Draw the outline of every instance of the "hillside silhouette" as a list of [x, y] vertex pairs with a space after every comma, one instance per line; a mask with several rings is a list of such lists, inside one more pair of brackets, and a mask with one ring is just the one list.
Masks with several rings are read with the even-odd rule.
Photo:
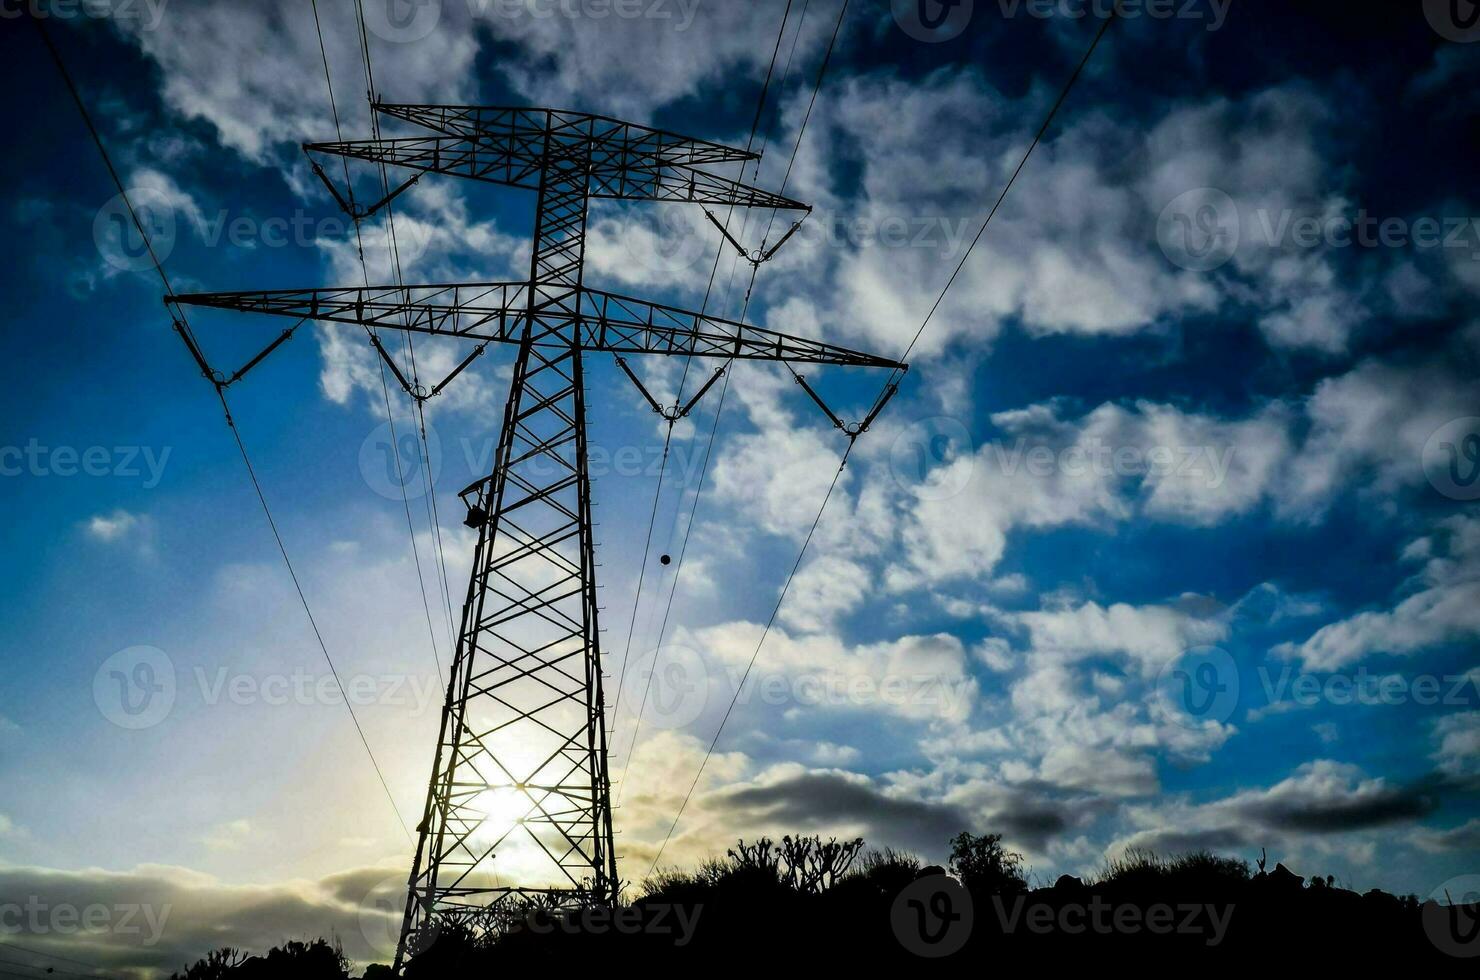
[[[530, 907], [497, 923], [494, 936], [447, 929], [406, 965], [407, 980], [490, 976], [508, 968], [558, 968], [597, 962], [684, 970], [769, 969], [809, 963], [861, 969], [912, 968], [978, 971], [1059, 966], [1274, 967], [1446, 968], [1480, 956], [1480, 907], [1471, 896], [1452, 896], [1452, 904], [1342, 888], [1330, 877], [1303, 878], [1280, 863], [1268, 871], [1262, 854], [1257, 872], [1246, 861], [1202, 852], [1166, 857], [1132, 850], [1085, 881], [1068, 875], [1036, 888], [1020, 857], [1002, 847], [1001, 836], [963, 833], [953, 839], [949, 867], [927, 866], [910, 854], [864, 849], [864, 842], [801, 837], [745, 842], [692, 870], [668, 870], [649, 878], [622, 910], [591, 909], [553, 913]], [[349, 980], [351, 967], [336, 947], [323, 941], [288, 944], [261, 957], [223, 949], [175, 976], [173, 980]], [[392, 977], [389, 966], [372, 965], [362, 974], [366, 980]]]

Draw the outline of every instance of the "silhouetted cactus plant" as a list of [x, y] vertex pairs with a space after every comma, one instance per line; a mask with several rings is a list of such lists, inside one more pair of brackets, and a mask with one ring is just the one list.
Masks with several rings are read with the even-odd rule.
[[736, 848], [727, 850], [727, 854], [735, 870], [742, 872], [752, 871], [767, 874], [774, 878], [779, 876], [780, 851], [769, 837], [763, 837], [752, 844], [748, 844], [742, 839], [738, 840]]

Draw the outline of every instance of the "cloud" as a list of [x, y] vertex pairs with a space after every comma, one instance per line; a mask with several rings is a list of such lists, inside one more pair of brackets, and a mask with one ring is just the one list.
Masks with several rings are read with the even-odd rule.
[[[1322, 148], [1339, 130], [1340, 116], [1312, 86], [1292, 82], [1235, 99], [1184, 100], [1156, 106], [1148, 119], [1117, 118], [1112, 109], [1078, 114], [1041, 145], [914, 349], [919, 358], [941, 353], [952, 341], [968, 339], [979, 349], [1013, 324], [1033, 335], [1119, 336], [1170, 329], [1177, 317], [1210, 315], [1236, 309], [1253, 319], [1270, 345], [1339, 353], [1367, 316], [1357, 288], [1344, 285], [1335, 249], [1300, 247], [1262, 231], [1282, 215], [1331, 215], [1347, 205]], [[831, 97], [815, 108], [791, 186], [817, 209], [775, 261], [760, 289], [775, 306], [806, 296], [824, 327], [886, 352], [905, 348], [1033, 135], [1028, 125], [1053, 98], [1052, 86], [1035, 83], [1026, 96], [1006, 96], [975, 70], [963, 70], [907, 80], [885, 71], [830, 80]], [[1243, 241], [1224, 268], [1204, 274], [1169, 263], [1156, 242], [1157, 217], [1181, 194], [1214, 187], [1234, 200]], [[795, 130], [805, 105], [786, 104], [782, 126]]]
[[852, 833], [918, 851], [938, 854], [950, 837], [971, 825], [971, 817], [955, 806], [886, 795], [867, 777], [835, 771], [785, 773], [756, 784], [729, 789], [716, 795], [715, 804], [731, 810], [740, 825], [794, 826], [801, 832]]
[[1223, 801], [1220, 806], [1257, 825], [1273, 830], [1314, 833], [1339, 833], [1414, 821], [1434, 811], [1438, 802], [1431, 792], [1422, 789], [1396, 786], [1381, 778], [1367, 778], [1357, 767], [1328, 760], [1315, 760], [1301, 765], [1294, 775], [1265, 790], [1242, 793]]
[[[778, 0], [749, 4], [705, 3], [689, 0], [637, 5], [643, 16], [622, 16], [617, 11], [631, 5], [513, 5], [487, 0], [477, 0], [469, 7], [498, 41], [515, 44], [516, 54], [498, 65], [515, 88], [536, 103], [584, 109], [644, 121], [656, 108], [694, 94], [704, 84], [723, 80], [732, 85], [746, 80], [758, 86], [770, 57], [784, 5]], [[796, 54], [798, 64], [809, 65], [816, 59], [832, 23], [820, 17], [804, 22]], [[784, 39], [783, 56], [790, 50], [797, 30], [792, 26]]]
[[[0, 867], [0, 894], [28, 897], [21, 932], [12, 938], [34, 949], [87, 962], [129, 980], [156, 980], [226, 944], [256, 953], [304, 936], [335, 936], [343, 942], [346, 953], [359, 964], [390, 961], [400, 920], [379, 902], [381, 886], [394, 876], [404, 889], [405, 869], [361, 868], [310, 881], [250, 886], [228, 884], [208, 875], [176, 867], [145, 865], [124, 873], [93, 869], [65, 871], [33, 867]], [[65, 909], [94, 911], [107, 917], [107, 928], [69, 931], [61, 925]]]
[[1382, 498], [1424, 482], [1424, 446], [1434, 433], [1451, 420], [1472, 415], [1480, 399], [1480, 383], [1464, 369], [1467, 353], [1457, 347], [1449, 356], [1415, 364], [1397, 364], [1368, 360], [1345, 374], [1320, 381], [1307, 399], [1303, 410], [1310, 428], [1298, 453], [1288, 460], [1289, 469], [1277, 502], [1282, 513], [1294, 519], [1318, 518], [1336, 495], [1355, 484]]
[[795, 577], [780, 615], [783, 623], [802, 632], [820, 632], [830, 629], [837, 618], [853, 611], [861, 605], [873, 581], [868, 571], [861, 563], [832, 555], [826, 555], [808, 562]]
[[[154, 29], [129, 18], [117, 22], [160, 68], [162, 101], [180, 116], [210, 123], [220, 141], [254, 163], [262, 163], [310, 138], [331, 138], [334, 131], [313, 11], [291, 0], [272, 0], [251, 4], [220, 2], [173, 6]], [[446, 17], [432, 36], [417, 44], [392, 44], [371, 35], [371, 52], [378, 84], [394, 87], [385, 94], [401, 101], [460, 101], [474, 92], [472, 70], [478, 45], [464, 18]], [[365, 81], [354, 5], [344, 0], [320, 3], [318, 12], [341, 115], [347, 125], [369, 127], [364, 98]], [[454, 13], [463, 5], [439, 4]]]
[[1480, 850], [1480, 818], [1473, 818], [1464, 823], [1447, 829], [1420, 828], [1414, 831], [1412, 838], [1414, 845], [1427, 853], [1446, 853], [1469, 852]]
[[1321, 381], [1306, 399], [1273, 399], [1241, 417], [1227, 418], [1157, 402], [1105, 403], [1075, 418], [1068, 403], [1058, 399], [992, 415], [997, 437], [971, 452], [952, 454], [906, 486], [913, 499], [900, 525], [907, 564], [889, 569], [887, 583], [898, 589], [990, 576], [1004, 557], [1012, 534], [1069, 526], [1107, 527], [1138, 520], [1207, 528], [1269, 509], [1276, 518], [1293, 524], [1318, 523], [1336, 501], [1349, 492], [1391, 509], [1394, 495], [1424, 486], [1424, 445], [1442, 425], [1467, 415], [1480, 400], [1480, 384], [1463, 372], [1467, 354], [1460, 344], [1446, 357], [1405, 365], [1366, 361], [1348, 373]]
[[1279, 644], [1274, 650], [1275, 655], [1301, 661], [1308, 669], [1334, 671], [1378, 654], [1410, 656], [1447, 643], [1454, 643], [1480, 636], [1480, 516], [1459, 515], [1441, 522], [1435, 535], [1417, 540], [1406, 550], [1413, 555], [1431, 555], [1415, 580], [1418, 590], [1384, 611], [1365, 611], [1322, 627], [1304, 642]]
[[[903, 541], [912, 569], [893, 571], [890, 581], [897, 586], [990, 575], [1004, 555], [1012, 531], [1115, 523], [1135, 517], [1205, 527], [1252, 511], [1266, 499], [1290, 451], [1288, 409], [1273, 403], [1244, 419], [1226, 420], [1144, 400], [1127, 407], [1107, 402], [1079, 419], [1065, 417], [1066, 405], [1048, 402], [992, 416], [1000, 438], [932, 469], [910, 491], [916, 499], [903, 527]], [[960, 521], [961, 512], [972, 513], [973, 521]]]
[[1094, 601], [1075, 607], [1019, 614], [1017, 620], [1029, 630], [1031, 643], [1039, 650], [1060, 653], [1072, 659], [1101, 655], [1124, 656], [1139, 667], [1143, 676], [1151, 677], [1191, 647], [1219, 642], [1228, 636], [1229, 626], [1221, 617], [1204, 615], [1172, 606], [1133, 606], [1119, 602], [1105, 608]]
[[138, 535], [148, 535], [150, 528], [149, 517], [118, 509], [108, 514], [94, 515], [85, 522], [84, 527], [88, 536], [97, 541], [113, 544]]
[[[795, 703], [832, 711], [878, 712], [920, 722], [958, 723], [970, 716], [979, 694], [979, 683], [970, 675], [968, 654], [960, 639], [952, 635], [908, 636], [884, 642], [849, 647], [830, 634], [795, 636], [774, 627], [766, 638], [748, 683], [752, 691], [763, 690], [771, 678], [782, 680]], [[758, 624], [739, 622], [696, 630], [693, 641], [738, 677], [754, 655], [763, 630]]]
[[1433, 757], [1438, 764], [1441, 772], [1458, 779], [1474, 779], [1480, 776], [1480, 711], [1470, 711], [1447, 716], [1435, 722], [1433, 730], [1439, 741], [1439, 745]]
[[238, 851], [245, 847], [250, 841], [253, 835], [252, 823], [246, 819], [237, 819], [220, 824], [208, 831], [202, 838], [202, 842], [213, 851]]
[[1127, 809], [1126, 813], [1134, 829], [1110, 843], [1106, 853], [1114, 854], [1135, 846], [1167, 854], [1203, 847], [1226, 852], [1267, 845], [1287, 863], [1301, 857], [1340, 855], [1355, 864], [1369, 864], [1377, 850], [1377, 833], [1389, 834], [1392, 827], [1416, 823], [1434, 812], [1439, 801], [1427, 784], [1400, 786], [1380, 777], [1371, 777], [1354, 765], [1321, 758], [1300, 764], [1290, 776], [1266, 788], [1245, 790], [1198, 805], [1177, 797]]

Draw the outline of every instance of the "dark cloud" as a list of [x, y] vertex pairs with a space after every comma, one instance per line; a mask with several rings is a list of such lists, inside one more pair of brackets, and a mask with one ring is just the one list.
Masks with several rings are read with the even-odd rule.
[[[386, 900], [392, 878], [404, 887], [405, 873], [367, 867], [330, 876], [321, 881], [294, 885], [231, 886], [183, 869], [145, 867], [132, 872], [67, 871], [33, 868], [0, 868], [0, 921], [6, 940], [34, 950], [94, 965], [126, 980], [156, 980], [224, 945], [259, 954], [292, 939], [338, 938], [351, 958], [362, 964], [389, 960], [400, 916]], [[27, 962], [45, 958], [28, 953]]]
[[1443, 830], [1420, 830], [1415, 837], [1415, 843], [1424, 850], [1431, 852], [1457, 852], [1480, 851], [1480, 817], [1455, 827]]
[[[1009, 842], [1037, 850], [1071, 826], [1071, 802], [1061, 794], [1048, 795], [1048, 787], [1003, 790], [973, 807], [895, 798], [884, 794], [876, 785], [836, 773], [817, 772], [798, 775], [770, 784], [723, 792], [715, 801], [736, 822], [764, 820], [793, 826], [799, 831], [824, 833], [841, 824], [865, 825], [865, 838], [872, 844], [901, 847], [936, 856], [944, 853], [948, 839], [963, 831], [1003, 833]], [[1095, 800], [1078, 797], [1079, 803], [1097, 813], [1104, 809]]]
[[972, 827], [973, 821], [965, 811], [954, 806], [888, 797], [869, 784], [834, 773], [807, 773], [762, 786], [747, 787], [720, 794], [714, 804], [727, 811], [733, 820], [767, 820], [793, 826], [799, 831], [823, 833], [843, 823], [865, 825], [865, 837], [872, 844], [896, 846], [931, 854], [941, 853], [950, 837]]
[[1424, 787], [1406, 787], [1359, 793], [1348, 796], [1274, 798], [1248, 803], [1241, 808], [1249, 819], [1272, 829], [1321, 834], [1346, 832], [1418, 820], [1434, 812], [1438, 804], [1437, 797]]

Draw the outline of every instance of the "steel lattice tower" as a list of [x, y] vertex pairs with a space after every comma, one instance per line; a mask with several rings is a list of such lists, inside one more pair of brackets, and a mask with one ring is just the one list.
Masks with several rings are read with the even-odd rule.
[[[415, 332], [481, 342], [433, 394], [468, 366], [491, 340], [518, 346], [492, 472], [462, 492], [478, 537], [409, 886], [397, 968], [445, 924], [494, 931], [502, 914], [532, 900], [548, 908], [616, 901], [619, 887], [613, 843], [586, 433], [585, 355], [589, 352], [677, 355], [905, 369], [889, 359], [590, 288], [582, 280], [588, 203], [593, 197], [806, 210], [797, 202], [709, 173], [703, 166], [756, 159], [756, 155], [722, 145], [589, 114], [549, 109], [375, 104], [375, 112], [429, 129], [431, 136], [310, 144], [307, 150], [419, 171], [393, 197], [426, 171], [535, 190], [539, 194], [528, 281], [181, 295], [178, 303]], [[522, 882], [495, 876], [495, 853], [516, 848], [538, 868], [514, 867]], [[403, 383], [405, 378], [372, 334], [372, 342]]]

